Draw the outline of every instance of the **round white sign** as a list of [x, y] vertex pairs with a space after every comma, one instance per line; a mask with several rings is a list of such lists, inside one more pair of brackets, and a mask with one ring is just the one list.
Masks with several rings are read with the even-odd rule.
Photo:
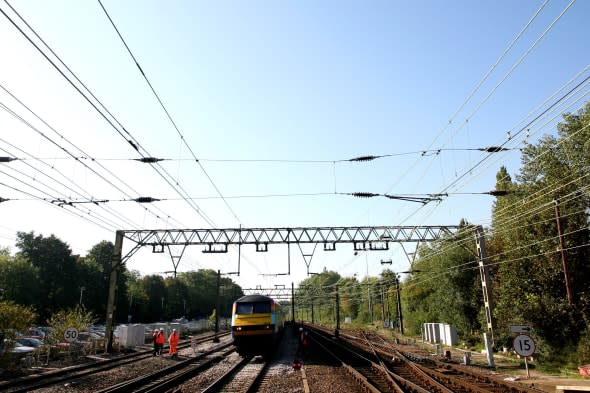
[[76, 340], [78, 337], [78, 330], [74, 327], [69, 327], [71, 328], [67, 328], [64, 333], [64, 337], [65, 341], [70, 342], [70, 343], [76, 341]]
[[533, 355], [536, 349], [536, 345], [534, 341], [531, 337], [527, 335], [522, 334], [517, 336], [516, 336], [513, 342], [513, 346], [517, 354], [521, 356], [527, 357]]

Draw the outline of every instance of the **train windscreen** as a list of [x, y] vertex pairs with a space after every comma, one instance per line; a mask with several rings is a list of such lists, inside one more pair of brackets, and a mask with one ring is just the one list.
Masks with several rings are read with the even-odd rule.
[[246, 302], [244, 303], [238, 303], [237, 306], [236, 314], [246, 314], [267, 313], [271, 313], [271, 304], [268, 302]]

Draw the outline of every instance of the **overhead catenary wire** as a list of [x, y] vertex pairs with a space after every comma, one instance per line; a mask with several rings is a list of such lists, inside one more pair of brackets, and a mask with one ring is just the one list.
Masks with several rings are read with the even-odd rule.
[[[534, 131], [534, 133], [537, 133], [548, 126], [554, 124], [553, 121], [562, 114], [557, 114], [556, 116], [549, 120], [539, 129]], [[574, 104], [583, 99], [590, 94], [590, 91], [587, 91], [582, 97], [578, 98]], [[500, 160], [500, 158], [498, 158], [492, 162], [488, 162], [487, 168], [489, 168]], [[470, 177], [468, 181], [472, 181], [476, 179], [479, 175], [475, 175]], [[578, 133], [586, 129], [587, 125], [580, 130], [572, 135], [573, 136]], [[507, 177], [501, 179], [497, 179], [497, 182], [505, 181]], [[564, 176], [574, 176], [574, 174], [568, 174]], [[455, 184], [454, 188], [458, 188], [460, 186]], [[558, 144], [564, 143], [563, 141], [559, 141]], [[541, 154], [542, 157], [545, 153]], [[482, 172], [480, 172], [480, 177]]]
[[146, 74], [142, 68], [129, 47], [102, 3], [101, 0], [98, 1], [105, 14], [136, 65], [145, 80], [168, 118], [180, 137], [181, 141], [182, 141], [213, 187], [224, 202], [224, 203], [237, 221], [241, 224], [240, 220], [235, 212], [226, 200], [220, 190], [202, 164], [198, 159], [191, 147], [170, 114], [168, 110], [155, 90]]
[[[40, 36], [12, 6], [7, 0], [3, 0], [20, 19], [47, 48], [53, 55], [88, 93], [91, 95], [96, 102], [95, 104], [64, 72], [14, 21], [1, 7], [0, 11], [25, 38], [53, 67], [99, 114], [129, 145], [143, 157], [151, 156], [115, 117], [111, 113], [102, 103], [62, 60]], [[187, 193], [182, 186], [175, 181], [171, 181], [172, 177], [166, 170], [160, 167], [151, 166], [165, 182], [181, 196], [183, 192]], [[190, 207], [212, 227], [216, 226], [204, 211], [190, 201], [186, 200]], [[110, 118], [97, 107], [102, 107], [105, 112], [109, 114]], [[174, 183], [176, 183], [180, 189], [177, 188]]]
[[[28, 177], [37, 184], [49, 189], [50, 192], [57, 193], [52, 195], [47, 191], [45, 191], [36, 186], [27, 183], [21, 178], [14, 176], [0, 169], [0, 173], [1, 173], [12, 179], [25, 185], [39, 192], [50, 196], [48, 198], [40, 197], [36, 197], [37, 199], [41, 199], [48, 202], [54, 203], [60, 206], [68, 205], [73, 206], [73, 204], [70, 204], [65, 201], [65, 195], [61, 198], [57, 196], [60, 192], [52, 187], [37, 179], [13, 168], [8, 168], [20, 174], [21, 176]], [[86, 208], [86, 214], [95, 216], [98, 219], [105, 223], [107, 223], [114, 228], [118, 228], [114, 221], [112, 221]]]
[[481, 108], [493, 95], [504, 82], [511, 76], [514, 71], [530, 54], [543, 39], [547, 34], [571, 7], [575, 2], [577, 0], [572, 0], [562, 11], [549, 25], [543, 32], [525, 52], [511, 67], [503, 77], [491, 90], [488, 94], [466, 118], [464, 122], [451, 134], [443, 144], [443, 147], [448, 145], [448, 144], [458, 133], [473, 117]]
[[[516, 222], [520, 219], [536, 214], [540, 214], [545, 210], [549, 215], [553, 210], [553, 201], [551, 201], [522, 212], [518, 215], [509, 217], [507, 221], [499, 223], [504, 226], [510, 224], [510, 222]], [[454, 241], [449, 245], [445, 245], [434, 253], [425, 258], [421, 260], [428, 260], [456, 248], [463, 247], [472, 248], [466, 245], [473, 244], [473, 239], [467, 238], [467, 237], [460, 240]], [[589, 191], [590, 185], [580, 190], [575, 190], [561, 197], [562, 204], [565, 204], [578, 198], [580, 198], [580, 191]], [[553, 216], [552, 218], [542, 221], [536, 221], [523, 226], [509, 228], [503, 231], [488, 231], [488, 235], [498, 234], [523, 228], [543, 222], [548, 221], [554, 221]], [[439, 242], [448, 242], [449, 238], [436, 241]], [[584, 213], [581, 210], [578, 214]], [[563, 187], [568, 186], [565, 183]], [[539, 196], [543, 195], [541, 192]], [[575, 178], [572, 182], [576, 181]]]
[[[74, 155], [67, 149], [56, 142], [11, 109], [2, 103], [0, 103], [0, 107], [29, 128], [37, 133], [52, 144], [56, 146], [70, 156], [74, 157]], [[57, 134], [60, 138], [76, 148], [79, 151], [84, 152], [58, 132], [15, 96], [0, 83], [0, 87], [21, 105], [31, 113], [46, 126], [51, 130]], [[87, 165], [86, 163], [75, 160], [96, 175], [108, 184], [126, 196], [131, 197], [131, 195], [126, 192], [94, 169]], [[136, 192], [125, 182], [106, 168], [99, 164], [100, 167], [119, 182], [129, 188], [134, 192]], [[158, 214], [148, 211], [155, 217], [161, 217]], [[11, 144], [9, 144], [15, 148], [17, 147]], [[63, 176], [67, 179], [69, 177]], [[53, 170], [57, 171], [54, 167]]]
[[[543, 109], [544, 105], [546, 104], [563, 92], [567, 87], [573, 83], [589, 69], [590, 65], [588, 65], [571, 78], [550, 96], [546, 99], [534, 109], [527, 114], [524, 119], [519, 122], [508, 134], [511, 136], [507, 142], [516, 141], [516, 137], [512, 137], [512, 132], [515, 132], [523, 126], [529, 117], [533, 115], [539, 111]], [[495, 162], [497, 162], [501, 157], [497, 155]], [[586, 82], [582, 81], [582, 85], [586, 85], [588, 84], [587, 80]], [[552, 121], [548, 121], [541, 129], [551, 122]], [[528, 134], [530, 128], [525, 127]], [[587, 95], [589, 93], [585, 93], [583, 97]], [[578, 98], [576, 102], [580, 100], [582, 98]], [[473, 179], [472, 175], [469, 179]], [[554, 119], [558, 116], [556, 115], [553, 119]], [[431, 212], [435, 210], [432, 208]], [[561, 104], [557, 106], [561, 106]], [[415, 214], [415, 212], [411, 214]]]
[[[43, 171], [25, 162], [25, 165], [37, 172], [51, 179], [58, 184], [77, 195], [84, 196], [85, 191], [75, 183], [72, 184], [76, 187], [81, 191], [77, 191], [58, 180], [53, 178]], [[118, 213], [107, 207], [105, 210], [114, 217], [124, 222], [132, 227], [140, 227], [134, 223], [122, 214]], [[60, 171], [42, 160], [39, 160], [42, 164], [52, 169], [66, 180], [68, 178]], [[20, 151], [21, 153], [28, 154], [23, 150], [0, 138], [0, 142], [2, 142]], [[86, 197], [88, 199], [93, 199], [88, 193]], [[1, 151], [7, 151], [1, 148], [0, 148]]]
[[[544, 193], [548, 192], [554, 192], [558, 190], [550, 191], [549, 191], [550, 187], [559, 183], [561, 183], [559, 187], [556, 189], [562, 188], [566, 186], [571, 183], [563, 184], [564, 183], [560, 181], [545, 187], [540, 190], [536, 191], [533, 195], [538, 195], [538, 197], [541, 197]], [[568, 137], [572, 137], [576, 134], [583, 131], [583, 130], [587, 128], [587, 126], [584, 127]], [[565, 142], [565, 140], [561, 140], [557, 142], [560, 144]], [[540, 156], [534, 158], [536, 159], [542, 158], [540, 157], [547, 153], [546, 151], [545, 153]], [[506, 206], [505, 209], [509, 209], [509, 206]], [[497, 210], [496, 214], [500, 213]], [[576, 181], [575, 178], [572, 182]], [[587, 66], [585, 70], [588, 68]], [[567, 179], [563, 179], [561, 180], [565, 180]], [[531, 196], [526, 196], [529, 197]]]
[[[522, 127], [515, 133], [514, 138], [525, 131], [540, 118], [550, 111], [568, 97], [579, 88], [590, 81], [590, 75], [578, 83], [548, 107]], [[466, 170], [449, 184], [442, 189], [439, 193], [443, 193], [469, 174], [487, 160], [490, 156], [483, 157], [483, 158]], [[402, 223], [406, 221], [420, 210], [420, 207], [403, 219]], [[510, 141], [510, 139], [498, 145], [502, 147]]]
[[[544, 8], [548, 1], [546, 0], [533, 14], [504, 50], [494, 64], [490, 66], [488, 70], [481, 79], [444, 126], [437, 134], [433, 140], [428, 146], [426, 150], [430, 149], [450, 126], [458, 115], [473, 98], [489, 77], [528, 29]], [[402, 175], [395, 180], [386, 192], [391, 192], [398, 183], [404, 178], [405, 175], [411, 171], [402, 171]], [[416, 166], [418, 160], [416, 160], [410, 167]]]
[[[310, 163], [315, 164], [328, 164], [352, 162], [367, 162], [376, 160], [381, 158], [396, 157], [410, 155], [419, 155], [423, 156], [438, 155], [442, 152], [449, 151], [479, 151], [493, 153], [502, 151], [511, 150], [511, 148], [505, 148], [497, 146], [487, 146], [476, 148], [443, 148], [437, 149], [396, 153], [377, 155], [366, 155], [347, 159], [327, 160], [282, 159], [219, 159], [199, 158], [198, 161], [204, 161], [222, 163], [267, 163], [306, 164]], [[72, 159], [99, 161], [137, 161], [145, 163], [153, 163], [165, 161], [169, 161], [173, 162], [180, 161], [194, 161], [194, 158], [159, 158], [155, 157], [133, 158], [115, 158], [78, 156], [76, 157], [44, 157], [43, 159], [57, 160]], [[27, 158], [13, 158], [16, 160], [24, 160]]]
[[[552, 216], [544, 220], [538, 220], [516, 227], [510, 227], [503, 230], [489, 230], [486, 235], [498, 235], [504, 233], [509, 233], [516, 230], [524, 229], [531, 226], [554, 221], [552, 214], [554, 207], [553, 201], [550, 201], [513, 217], [512, 221], [516, 222], [530, 216], [537, 215], [544, 212]], [[439, 256], [456, 248], [473, 248], [467, 245], [473, 244], [473, 239], [465, 238], [457, 241], [452, 241], [447, 247], [446, 245], [425, 257], [421, 258], [423, 262]], [[564, 204], [574, 199], [580, 198], [579, 192], [575, 191], [563, 197], [562, 202]], [[524, 246], [520, 246], [503, 252], [498, 254], [492, 254], [488, 255], [488, 260], [493, 257], [514, 251], [516, 249], [525, 248], [538, 243], [534, 242]], [[578, 214], [583, 214], [585, 210], [581, 210], [567, 213], [562, 217]], [[558, 235], [551, 238], [538, 241], [539, 243], [558, 239]], [[568, 233], [566, 235], [586, 230], [586, 226], [579, 229]], [[506, 222], [501, 225], [508, 225], [510, 222]], [[586, 189], [590, 189], [589, 185]]]
[[517, 67], [522, 63], [553, 28], [558, 21], [566, 14], [576, 1], [577, 0], [571, 0], [570, 2], [562, 11], [547, 27], [542, 33], [525, 52], [511, 67], [502, 78], [491, 90], [486, 96], [466, 118], [465, 122], [455, 131], [443, 145], [446, 146], [447, 144], [457, 133], [481, 108], [493, 95], [497, 90], [512, 74]]
[[[546, 123], [542, 125], [533, 133], [537, 133], [544, 129], [550, 125], [554, 125], [557, 118], [565, 113], [565, 110], [569, 110], [572, 107], [577, 104], [581, 101], [587, 99], [587, 96], [590, 95], [590, 90], [585, 92], [581, 91], [582, 94], [564, 110], [562, 110], [550, 119], [545, 122]], [[510, 140], [514, 140], [514, 138], [522, 133], [522, 131], [518, 131], [516, 136], [510, 138], [506, 143], [510, 143]], [[582, 85], [590, 85], [590, 77]], [[527, 133], [530, 129], [530, 126], [526, 128]], [[576, 98], [573, 95], [572, 98]], [[545, 117], [546, 114], [541, 117]], [[582, 106], [580, 109], [584, 107]]]
[[[466, 124], [467, 124], [470, 118], [474, 116], [497, 90], [509, 77], [514, 71], [543, 39], [561, 18], [571, 7], [576, 1], [572, 0], [565, 8], [549, 25], [544, 31], [510, 69], [504, 76], [500, 82], [492, 89], [485, 99], [478, 104], [475, 110], [470, 113], [466, 120], [447, 140], [443, 145], [444, 148], [448, 144], [450, 140], [454, 138], [459, 130]], [[402, 220], [402, 223], [417, 213], [420, 209], [420, 208]], [[396, 183], [388, 189], [388, 192], [394, 187]], [[430, 215], [435, 210], [434, 208], [430, 210]], [[417, 177], [418, 181], [425, 175]], [[429, 169], [429, 165], [425, 170], [426, 171]]]
[[[78, 210], [78, 208], [74, 206], [63, 206], [59, 207], [56, 205], [40, 197], [26, 191], [17, 188], [2, 182], [0, 182], [0, 186], [1, 185], [8, 188], [31, 197], [38, 200], [44, 201], [48, 203], [52, 206], [56, 208], [60, 208], [72, 215], [76, 216], [85, 220], [110, 232], [117, 228], [113, 227], [110, 228], [105, 226], [110, 224], [106, 223], [102, 224], [92, 220], [89, 216], [93, 216], [90, 214], [92, 213], [82, 214], [69, 210], [70, 207], [74, 209]], [[35, 187], [28, 184], [19, 179], [14, 179], [21, 183], [38, 191], [42, 193], [44, 192], [35, 188]]]
[[[569, 139], [589, 128], [590, 124], [588, 124], [567, 137], [557, 141], [558, 146], [565, 143]], [[559, 185], [561, 189], [566, 185], [571, 183], [563, 183], [567, 178], [569, 176], [575, 176], [575, 174], [566, 174], [565, 177], [552, 184]], [[534, 162], [535, 161], [541, 158], [545, 155], [549, 153], [549, 149], [534, 158]], [[535, 194], [540, 193], [546, 193], [551, 185], [550, 185], [540, 190], [535, 192]], [[588, 175], [580, 175], [583, 176], [577, 180], [579, 180]], [[506, 209], [510, 207], [507, 205]], [[506, 180], [505, 178], [500, 180]], [[585, 94], [590, 94], [589, 92]], [[546, 123], [549, 124], [550, 122]]]

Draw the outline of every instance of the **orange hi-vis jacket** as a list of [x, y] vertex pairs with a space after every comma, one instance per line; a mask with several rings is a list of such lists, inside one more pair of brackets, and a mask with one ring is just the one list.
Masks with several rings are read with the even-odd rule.
[[169, 338], [170, 348], [170, 354], [176, 353], [179, 340], [179, 336], [177, 332], [172, 332]]
[[159, 331], [156, 337], [156, 343], [163, 345], [165, 340], [164, 339], [164, 333], [163, 331]]

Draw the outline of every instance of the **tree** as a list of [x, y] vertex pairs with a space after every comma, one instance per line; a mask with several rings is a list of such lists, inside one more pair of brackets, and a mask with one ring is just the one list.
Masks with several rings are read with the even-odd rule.
[[[590, 239], [588, 227], [590, 172], [590, 107], [587, 103], [585, 109], [576, 114], [567, 114], [557, 128], [558, 136], [546, 135], [535, 144], [526, 145], [522, 153], [522, 167], [516, 178], [518, 182], [512, 182], [504, 167], [497, 175], [497, 188], [510, 190], [511, 194], [498, 200], [494, 206], [491, 263], [497, 267], [494, 284], [497, 301], [496, 316], [499, 325], [520, 324], [526, 323], [534, 326], [538, 339], [543, 342], [543, 354], [551, 357], [569, 347], [573, 353], [583, 331], [587, 328], [590, 312], [590, 297], [588, 279], [590, 272], [588, 243]], [[570, 273], [570, 283], [574, 297], [574, 305], [568, 304], [559, 247], [559, 241], [554, 206], [556, 200], [560, 201], [562, 230]]]
[[76, 282], [76, 259], [71, 253], [69, 246], [54, 236], [45, 237], [41, 235], [35, 236], [34, 232], [17, 232], [17, 240], [16, 244], [20, 251], [17, 255], [25, 258], [31, 262], [33, 266], [37, 268], [39, 273], [39, 289], [44, 296], [39, 297], [38, 309], [41, 319], [45, 319], [60, 307], [75, 305], [78, 300]]
[[13, 257], [6, 254], [0, 255], [0, 298], [9, 299], [20, 305], [28, 305], [37, 308], [41, 294], [39, 282], [39, 269], [35, 267], [27, 260], [21, 256], [17, 256]]
[[127, 276], [125, 281], [127, 289], [126, 291], [127, 295], [127, 300], [129, 303], [129, 313], [131, 314], [134, 321], [149, 322], [153, 321], [153, 317], [148, 312], [147, 307], [149, 303], [149, 293], [146, 292], [146, 288], [142, 284], [142, 279], [139, 271], [128, 271], [124, 274]]
[[[112, 260], [112, 255], [114, 251], [114, 246], [112, 242], [106, 241], [101, 241], [92, 247], [85, 258], [78, 258], [78, 287], [84, 287], [84, 303], [88, 310], [92, 310], [98, 315], [106, 315], [106, 309]], [[124, 265], [120, 267], [120, 272], [117, 285], [116, 314], [115, 319], [119, 321], [127, 321], [127, 316], [129, 312], [129, 303], [127, 297], [127, 288], [126, 281], [128, 276]]]
[[166, 289], [163, 277], [156, 275], [149, 275], [142, 278], [141, 285], [143, 287], [143, 291], [149, 295], [148, 302], [146, 306], [146, 310], [152, 321], [153, 320], [164, 320], [165, 316], [166, 298]]
[[319, 274], [313, 275], [304, 280], [299, 283], [299, 288], [295, 296], [295, 305], [301, 311], [310, 309], [312, 301], [314, 304], [314, 311], [318, 321], [329, 322], [334, 321], [335, 315], [335, 294], [336, 284], [341, 280], [341, 276], [337, 272], [329, 271], [325, 269]]
[[402, 284], [402, 305], [404, 309], [405, 321], [410, 331], [419, 335], [422, 323], [431, 322], [449, 323], [456, 326], [459, 334], [467, 338], [472, 332], [481, 329], [481, 321], [480, 312], [483, 307], [479, 282], [479, 275], [474, 251], [465, 248], [460, 245], [465, 244], [473, 249], [474, 241], [470, 241], [472, 234], [472, 229], [463, 221], [464, 230], [460, 231], [454, 239], [445, 239], [420, 247], [419, 256], [413, 266], [416, 272], [410, 276], [410, 279]]

